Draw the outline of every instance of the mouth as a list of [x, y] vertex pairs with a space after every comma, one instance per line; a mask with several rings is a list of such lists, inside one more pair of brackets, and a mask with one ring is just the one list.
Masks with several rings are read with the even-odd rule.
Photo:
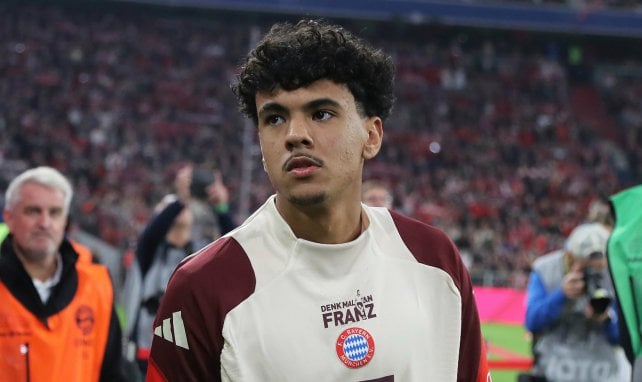
[[290, 172], [299, 177], [310, 176], [315, 170], [323, 165], [322, 161], [316, 158], [306, 155], [297, 155], [291, 157], [285, 162], [283, 167], [286, 172]]
[[34, 232], [31, 236], [33, 240], [47, 240], [51, 239], [51, 235], [47, 232], [41, 231], [37, 231], [39, 232]]

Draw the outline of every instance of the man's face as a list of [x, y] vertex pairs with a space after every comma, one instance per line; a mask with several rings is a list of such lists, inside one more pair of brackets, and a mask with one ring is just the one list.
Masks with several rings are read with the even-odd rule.
[[585, 268], [589, 267], [596, 270], [601, 271], [605, 270], [607, 268], [608, 264], [606, 257], [603, 255], [598, 257], [592, 258], [587, 260]]
[[190, 209], [186, 207], [179, 214], [175, 219], [171, 227], [166, 236], [166, 241], [175, 246], [179, 248], [183, 248], [187, 245], [191, 238], [191, 231], [193, 223], [193, 215]]
[[381, 207], [392, 208], [392, 203], [393, 199], [387, 189], [376, 186], [378, 187], [373, 187], [363, 192], [363, 201], [366, 205], [374, 207]]
[[39, 261], [56, 254], [63, 239], [67, 217], [64, 202], [64, 196], [61, 191], [35, 183], [26, 183], [21, 187], [19, 201], [10, 209], [4, 211], [4, 218], [14, 238], [14, 243], [20, 254], [30, 261]]
[[579, 257], [573, 256], [573, 267], [577, 269], [582, 271], [588, 268], [600, 271], [605, 270], [608, 264], [606, 257], [602, 254], [597, 253], [588, 257]]
[[278, 89], [270, 93], [258, 93], [256, 97], [257, 105], [259, 138], [264, 159], [264, 166], [277, 193], [293, 205], [308, 206], [320, 205], [334, 199], [352, 198], [356, 201], [360, 200], [359, 191], [364, 160], [374, 157], [380, 148], [382, 135], [382, 120], [377, 117], [363, 117], [358, 113], [353, 95], [346, 86], [327, 80], [320, 80], [306, 87], [288, 91]]

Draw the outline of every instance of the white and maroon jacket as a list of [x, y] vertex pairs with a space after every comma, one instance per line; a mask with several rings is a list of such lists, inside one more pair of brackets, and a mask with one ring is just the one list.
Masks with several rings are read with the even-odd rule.
[[490, 381], [478, 315], [469, 276], [452, 241], [440, 230], [383, 208], [363, 207], [370, 220], [370, 226], [354, 241], [342, 244], [320, 244], [297, 238], [277, 211], [273, 196], [239, 227], [181, 263], [170, 280], [153, 328], [154, 335], [147, 377], [148, 381], [436, 381]]

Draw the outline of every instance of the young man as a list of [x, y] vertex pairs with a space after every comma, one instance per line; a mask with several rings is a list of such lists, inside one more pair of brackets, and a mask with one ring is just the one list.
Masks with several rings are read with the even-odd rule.
[[147, 379], [151, 381], [205, 380], [212, 381], [490, 381], [470, 278], [452, 242], [441, 231], [382, 208], [371, 208], [360, 204], [363, 162], [375, 156], [381, 147], [384, 120], [393, 104], [393, 66], [390, 58], [340, 27], [313, 21], [302, 21], [296, 24], [276, 24], [247, 58], [234, 88], [244, 112], [257, 124], [264, 166], [277, 193], [235, 230], [182, 263], [172, 277], [157, 314]]
[[7, 188], [3, 215], [9, 231], [0, 248], [0, 372], [0, 379], [10, 381], [124, 381], [121, 357], [121, 332], [114, 308], [112, 283], [106, 267], [92, 263], [89, 257], [81, 259], [71, 243], [64, 237], [73, 190], [67, 179], [54, 168], [38, 167], [24, 172], [13, 180]]

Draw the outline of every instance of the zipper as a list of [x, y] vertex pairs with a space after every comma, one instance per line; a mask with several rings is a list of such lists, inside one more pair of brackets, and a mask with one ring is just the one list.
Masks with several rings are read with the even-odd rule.
[[20, 351], [24, 356], [25, 360], [26, 378], [26, 382], [30, 382], [30, 372], [29, 351], [29, 343], [27, 342], [20, 346]]
[[[642, 329], [642, 308], [638, 302], [642, 296], [637, 295], [636, 291], [637, 291], [641, 284], [639, 282], [640, 278], [636, 280], [633, 275], [629, 277], [630, 285], [630, 289], [632, 296], [633, 305], [636, 309], [633, 309], [635, 321], [635, 328], [637, 328], [639, 333]], [[631, 337], [637, 334], [634, 331], [633, 333], [629, 333]], [[620, 311], [624, 311], [621, 309], [620, 307]]]

